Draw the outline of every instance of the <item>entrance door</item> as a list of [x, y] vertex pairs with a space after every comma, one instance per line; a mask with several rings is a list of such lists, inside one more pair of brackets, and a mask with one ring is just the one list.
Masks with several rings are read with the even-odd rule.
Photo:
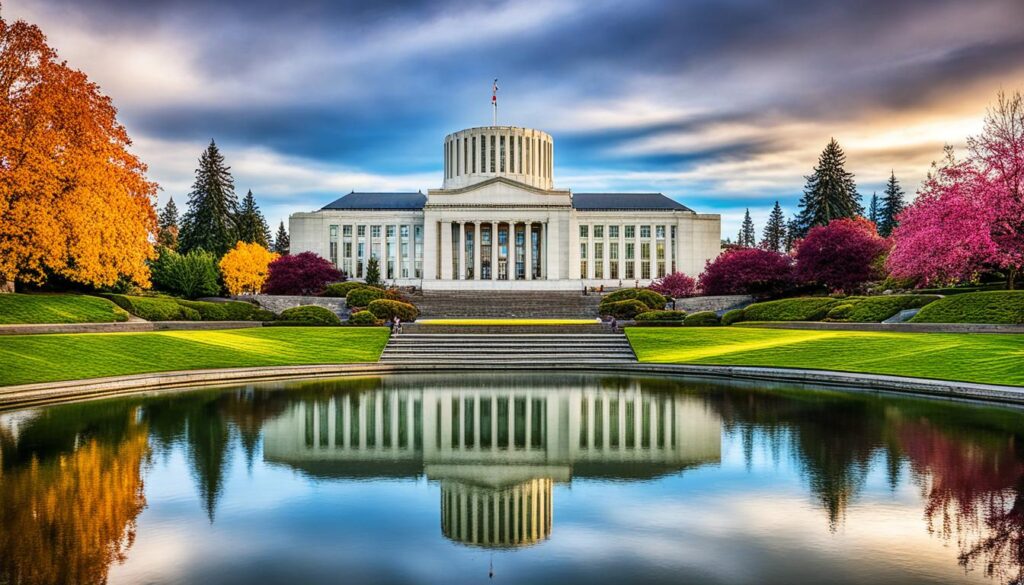
[[508, 263], [506, 259], [499, 259], [498, 264], [498, 280], [508, 280]]

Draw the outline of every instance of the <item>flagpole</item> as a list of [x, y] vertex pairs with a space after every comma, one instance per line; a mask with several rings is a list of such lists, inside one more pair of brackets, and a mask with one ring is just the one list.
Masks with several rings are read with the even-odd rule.
[[492, 87], [492, 101], [493, 111], [492, 126], [497, 126], [497, 95], [498, 87], [497, 83], [499, 79], [495, 78]]

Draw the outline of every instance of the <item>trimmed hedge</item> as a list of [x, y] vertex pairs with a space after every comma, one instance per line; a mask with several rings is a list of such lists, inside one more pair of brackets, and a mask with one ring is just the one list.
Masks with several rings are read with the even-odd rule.
[[321, 296], [330, 297], [345, 298], [349, 292], [356, 289], [363, 288], [372, 288], [364, 283], [356, 281], [345, 281], [347, 282], [333, 283], [326, 286]]
[[384, 320], [392, 320], [397, 317], [404, 322], [412, 322], [418, 317], [419, 311], [414, 305], [395, 300], [385, 299], [379, 299], [370, 302], [366, 310], [378, 318]]
[[115, 294], [105, 294], [104, 297], [109, 299], [123, 309], [140, 318], [150, 321], [170, 321], [179, 320], [198, 321], [202, 319], [200, 313], [195, 309], [179, 304], [177, 299], [169, 297], [146, 297]]
[[613, 317], [617, 319], [633, 319], [639, 314], [650, 311], [650, 307], [639, 300], [630, 299], [628, 300], [615, 301], [607, 303], [601, 303], [600, 308], [601, 314]]
[[272, 321], [276, 319], [276, 314], [251, 303], [242, 301], [229, 301], [216, 304], [222, 305], [227, 312], [229, 320], [256, 321]]
[[663, 310], [668, 301], [664, 296], [648, 289], [622, 289], [609, 294], [602, 298], [601, 303], [602, 306], [613, 303], [628, 300], [636, 300], [644, 304], [651, 310]]
[[855, 302], [852, 309], [845, 318], [852, 322], [881, 322], [904, 310], [923, 307], [942, 298], [935, 295], [887, 295], [863, 298]]
[[910, 322], [915, 323], [967, 323], [990, 324], [1024, 324], [1024, 291], [987, 291], [962, 294], [943, 298], [924, 307]]
[[656, 311], [649, 311], [636, 315], [635, 320], [640, 321], [682, 321], [686, 318], [687, 314], [685, 311], [677, 310], [660, 310]]
[[382, 321], [376, 318], [374, 314], [367, 310], [363, 310], [352, 314], [348, 321], [348, 325], [359, 326], [377, 326], [382, 324]]
[[745, 316], [744, 309], [734, 309], [725, 313], [721, 318], [721, 325], [731, 325], [737, 322], [743, 321]]
[[203, 321], [224, 321], [229, 320], [229, 315], [227, 309], [221, 306], [221, 303], [206, 302], [200, 301], [192, 301], [181, 299], [175, 299], [179, 305], [193, 309], [197, 311]]
[[346, 302], [348, 307], [367, 307], [372, 301], [384, 298], [386, 293], [382, 290], [377, 288], [363, 286], [349, 291], [346, 296]]
[[825, 318], [831, 308], [843, 302], [829, 297], [800, 297], [752, 304], [744, 309], [744, 321], [818, 321]]
[[696, 326], [700, 327], [705, 326], [716, 326], [720, 325], [720, 320], [716, 313], [712, 311], [704, 311], [700, 312], [694, 313], [686, 317], [683, 323], [686, 326]]
[[848, 321], [850, 315], [854, 309], [855, 305], [852, 303], [841, 303], [831, 308], [826, 315], [825, 320], [832, 321]]
[[288, 323], [296, 323], [322, 325], [340, 325], [342, 320], [333, 312], [323, 307], [307, 305], [303, 306], [294, 307], [284, 310], [280, 315], [280, 321]]

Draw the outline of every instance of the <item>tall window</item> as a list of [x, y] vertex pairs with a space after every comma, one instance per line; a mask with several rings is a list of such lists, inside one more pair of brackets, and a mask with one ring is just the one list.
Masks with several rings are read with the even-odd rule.
[[343, 226], [343, 237], [351, 237], [352, 235], [352, 224], [348, 224]]
[[619, 236], [619, 226], [617, 225], [611, 225], [608, 229], [610, 238], [618, 238]]
[[640, 238], [650, 238], [651, 232], [650, 225], [640, 225]]
[[499, 151], [500, 161], [499, 172], [506, 172], [506, 140], [504, 135], [499, 137]]
[[650, 242], [641, 242], [641, 279], [647, 279], [651, 278], [650, 271]]
[[515, 278], [520, 279], [525, 279], [525, 231], [520, 231], [516, 228], [515, 233], [516, 257]]
[[526, 171], [528, 174], [532, 174], [531, 144], [533, 141], [533, 139], [528, 137], [526, 141], [525, 147], [526, 149], [525, 153], [526, 161]]
[[[594, 242], [594, 276], [599, 279], [604, 278], [603, 269], [603, 259], [604, 257], [603, 242]], [[595, 238], [597, 235], [597, 231], [600, 226], [595, 226]]]
[[329, 229], [330, 238], [329, 243], [329, 249], [330, 261], [334, 267], [338, 267], [338, 225], [331, 225]]
[[665, 276], [665, 244], [664, 240], [656, 242], [656, 249], [655, 251], [657, 264], [656, 275], [657, 278], [661, 278]]
[[422, 278], [423, 246], [423, 227], [417, 224], [414, 228], [414, 245], [415, 273], [415, 278]]
[[665, 226], [663, 225], [657, 225], [655, 229], [655, 234], [657, 239], [664, 239], [666, 234], [665, 233]]
[[627, 242], [625, 245], [625, 279], [634, 279], [635, 277], [634, 263], [635, 255], [635, 244], [631, 242]]
[[588, 238], [589, 229], [589, 225], [581, 225], [579, 226], [579, 230], [580, 238], [583, 239]]
[[462, 174], [467, 173], [469, 168], [469, 159], [470, 153], [468, 141], [468, 138], [463, 138], [461, 146], [462, 150], [462, 157], [463, 161], [462, 170]]
[[522, 136], [517, 137], [517, 165], [518, 171], [521, 175], [523, 172], [523, 143]]
[[588, 278], [587, 248], [587, 243], [580, 243], [580, 278]]
[[358, 225], [357, 228], [357, 236], [360, 237], [365, 237], [366, 230], [366, 226], [364, 225]]
[[604, 226], [602, 225], [595, 225], [593, 230], [594, 232], [594, 237], [597, 238], [603, 238], [604, 234]]
[[619, 251], [619, 247], [618, 242], [609, 242], [609, 257], [610, 261], [609, 268], [609, 278], [614, 279], [620, 278], [618, 269]]
[[476, 158], [475, 154], [477, 150], [476, 146], [477, 142], [475, 135], [471, 140], [471, 145], [472, 149], [470, 155], [472, 174], [477, 172]]
[[631, 225], [624, 226], [624, 238], [631, 239], [635, 237], [635, 226]]
[[491, 265], [492, 252], [493, 238], [493, 224], [481, 228], [481, 278], [485, 280], [491, 279], [491, 272], [493, 268]]

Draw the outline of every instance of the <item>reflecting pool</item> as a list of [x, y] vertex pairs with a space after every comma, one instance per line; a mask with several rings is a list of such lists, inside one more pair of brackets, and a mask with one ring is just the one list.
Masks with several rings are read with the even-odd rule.
[[779, 583], [1018, 583], [1024, 566], [1024, 426], [1019, 409], [781, 386], [721, 384], [679, 379], [547, 374], [496, 373], [487, 375], [402, 376], [279, 383], [163, 393], [0, 413], [0, 583], [289, 583]]

